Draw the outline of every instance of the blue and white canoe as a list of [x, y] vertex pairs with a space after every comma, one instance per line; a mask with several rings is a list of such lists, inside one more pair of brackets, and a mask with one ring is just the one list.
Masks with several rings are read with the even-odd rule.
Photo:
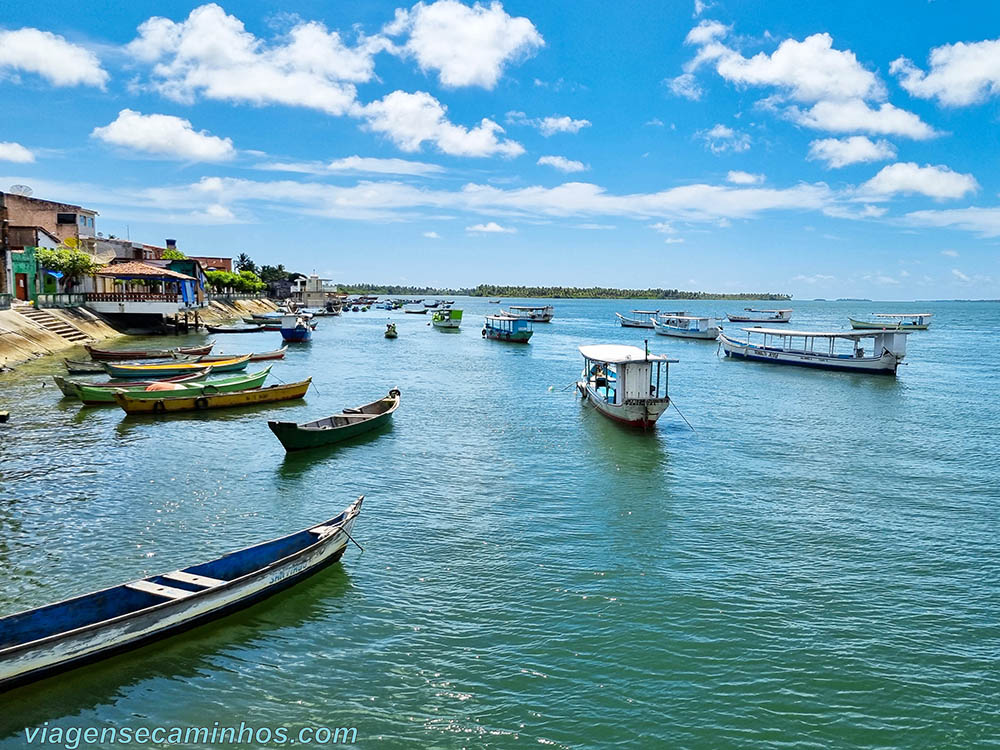
[[0, 618], [0, 692], [156, 640], [222, 616], [273, 595], [340, 560], [350, 539], [350, 532], [363, 503], [363, 495], [340, 514], [316, 526], [228, 554], [212, 561], [132, 582]]

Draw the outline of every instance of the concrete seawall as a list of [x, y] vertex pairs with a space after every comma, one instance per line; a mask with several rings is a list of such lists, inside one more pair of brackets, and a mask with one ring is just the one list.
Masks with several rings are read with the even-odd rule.
[[[0, 311], [0, 371], [12, 368], [21, 363], [43, 356], [67, 350], [89, 342], [68, 340], [18, 311], [12, 309]], [[90, 337], [93, 343], [115, 338], [128, 338], [85, 308], [45, 309], [44, 311], [61, 323], [65, 323]], [[212, 301], [208, 307], [199, 310], [200, 323], [213, 325], [227, 323], [253, 313], [272, 312], [277, 306], [269, 300], [237, 300], [232, 302]]]

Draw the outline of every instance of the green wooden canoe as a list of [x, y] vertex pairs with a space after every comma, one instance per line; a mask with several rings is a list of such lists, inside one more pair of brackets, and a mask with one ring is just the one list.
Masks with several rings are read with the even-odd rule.
[[381, 426], [390, 420], [400, 403], [400, 391], [392, 388], [387, 396], [360, 407], [344, 409], [341, 413], [307, 423], [300, 423], [270, 420], [267, 424], [288, 452], [330, 445], [352, 438]]
[[115, 394], [119, 391], [125, 391], [130, 399], [152, 400], [196, 397], [261, 388], [268, 376], [272, 367], [268, 367], [256, 373], [233, 376], [208, 382], [174, 383], [179, 387], [171, 390], [146, 390], [145, 386], [117, 389], [89, 389], [85, 386], [80, 386], [81, 400], [86, 404], [95, 404], [99, 403], [116, 404]]

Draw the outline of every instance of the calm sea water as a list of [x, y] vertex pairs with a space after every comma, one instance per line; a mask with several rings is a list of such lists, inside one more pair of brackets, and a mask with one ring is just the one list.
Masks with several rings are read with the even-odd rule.
[[[898, 378], [820, 372], [720, 359], [715, 343], [669, 339], [616, 326], [613, 313], [649, 302], [555, 301], [557, 317], [523, 347], [480, 339], [485, 300], [460, 300], [466, 319], [458, 335], [433, 330], [425, 317], [375, 311], [323, 319], [312, 344], [295, 346], [273, 372], [285, 382], [313, 375], [315, 388], [292, 406], [168, 418], [126, 418], [118, 408], [86, 408], [62, 398], [47, 377], [61, 369], [58, 357], [41, 359], [0, 377], [0, 406], [13, 412], [0, 434], [0, 615], [202, 560], [327, 519], [361, 493], [368, 496], [354, 535], [367, 551], [350, 548], [341, 564], [260, 605], [187, 634], [0, 696], [0, 747], [22, 747], [24, 727], [238, 725], [355, 727], [364, 747], [970, 748], [999, 746], [1000, 479], [997, 323], [1000, 304], [917, 303], [936, 315], [930, 332], [913, 334]], [[641, 343], [646, 334], [652, 350], [681, 360], [671, 368], [670, 391], [693, 431], [671, 409], [652, 434], [633, 433], [607, 421], [567, 389], [581, 368], [577, 345], [602, 342]], [[265, 424], [268, 417], [304, 421], [377, 398], [396, 385], [404, 396], [393, 427], [349, 445], [287, 458]], [[794, 325], [803, 328], [844, 328], [848, 316], [915, 305], [795, 302]], [[226, 353], [276, 348], [277, 333], [217, 337]], [[695, 313], [722, 313], [740, 303], [687, 303]], [[397, 341], [381, 337], [389, 314], [400, 327]]]

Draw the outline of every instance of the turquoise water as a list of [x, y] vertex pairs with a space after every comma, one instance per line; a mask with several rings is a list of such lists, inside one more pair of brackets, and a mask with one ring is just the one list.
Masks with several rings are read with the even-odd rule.
[[[362, 493], [368, 496], [354, 535], [366, 550], [349, 549], [341, 564], [260, 605], [187, 634], [0, 696], [0, 748], [24, 747], [23, 727], [236, 725], [357, 727], [358, 745], [369, 747], [971, 748], [1000, 746], [1000, 635], [998, 398], [997, 303], [916, 303], [936, 315], [930, 332], [913, 334], [898, 378], [832, 373], [721, 359], [715, 343], [669, 339], [615, 325], [613, 312], [650, 304], [615, 301], [555, 301], [557, 318], [523, 347], [480, 339], [485, 300], [462, 300], [464, 326], [457, 335], [433, 330], [425, 317], [375, 311], [322, 320], [312, 343], [295, 347], [272, 372], [286, 382], [312, 375], [317, 387], [295, 405], [168, 418], [127, 418], [116, 408], [82, 408], [45, 383], [61, 366], [52, 356], [0, 377], [0, 408], [10, 408], [13, 421], [0, 430], [0, 615], [195, 562], [326, 519]], [[567, 389], [580, 369], [579, 344], [641, 343], [645, 334], [653, 351], [674, 356], [669, 389], [693, 431], [670, 409], [652, 434], [632, 433], [606, 420]], [[393, 427], [339, 448], [285, 458], [265, 419], [308, 420], [377, 398], [396, 385], [403, 394]], [[914, 304], [795, 302], [795, 328], [842, 328], [848, 315], [913, 308]], [[223, 352], [274, 349], [277, 333], [217, 337]], [[686, 303], [694, 313], [722, 313], [740, 303]], [[398, 322], [398, 340], [381, 337], [388, 315]]]

